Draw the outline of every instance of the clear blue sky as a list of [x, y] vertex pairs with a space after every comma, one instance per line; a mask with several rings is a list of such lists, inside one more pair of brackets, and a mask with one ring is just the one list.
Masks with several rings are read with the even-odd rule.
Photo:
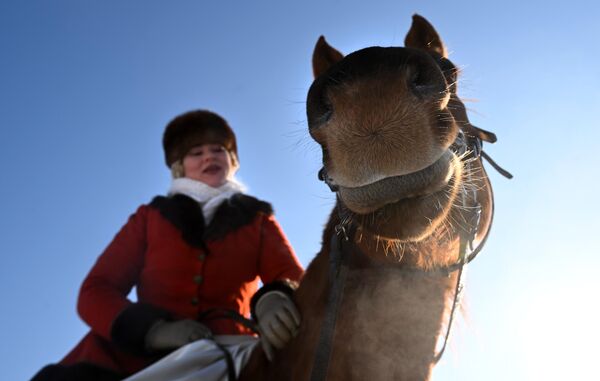
[[305, 266], [319, 249], [321, 229], [333, 204], [333, 196], [315, 176], [320, 165], [320, 151], [307, 135], [304, 101], [311, 79], [310, 57], [317, 37], [323, 33], [331, 44], [346, 53], [371, 45], [401, 45], [415, 11], [431, 21], [447, 44], [454, 62], [464, 68], [458, 93], [468, 100], [473, 124], [497, 133], [500, 142], [485, 147], [488, 153], [516, 176], [511, 182], [490, 171], [496, 194], [496, 221], [487, 247], [469, 269], [466, 317], [459, 323], [449, 352], [435, 371], [435, 380], [542, 380], [593, 379], [597, 373], [600, 248], [598, 241], [598, 158], [600, 94], [599, 8], [596, 2], [577, 0], [556, 4], [543, 1], [331, 1], [222, 1], [218, 2], [184, 1], [45, 1], [5, 0], [0, 3], [0, 267], [1, 322], [0, 327], [0, 380], [26, 380], [44, 364], [59, 360], [88, 330], [74, 312], [79, 285], [94, 261], [135, 208], [168, 189], [169, 175], [163, 161], [160, 139], [165, 123], [175, 115], [193, 108], [210, 108], [225, 116], [238, 133], [241, 166], [240, 176], [252, 193], [273, 203], [280, 221]]

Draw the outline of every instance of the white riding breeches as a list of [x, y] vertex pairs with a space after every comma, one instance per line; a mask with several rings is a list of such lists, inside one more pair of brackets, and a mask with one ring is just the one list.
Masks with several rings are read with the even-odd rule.
[[[202, 339], [186, 345], [173, 352], [150, 366], [122, 381], [228, 381], [228, 371], [224, 353], [212, 340]], [[245, 335], [223, 335], [215, 337], [215, 341], [223, 345], [230, 353], [233, 360], [237, 377], [248, 360], [254, 348], [260, 340], [256, 337]]]

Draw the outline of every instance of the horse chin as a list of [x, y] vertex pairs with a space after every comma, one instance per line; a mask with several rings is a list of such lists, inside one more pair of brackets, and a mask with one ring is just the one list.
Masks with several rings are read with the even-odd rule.
[[460, 166], [458, 158], [450, 150], [446, 150], [438, 159], [424, 169], [404, 175], [392, 176], [358, 187], [349, 187], [339, 186], [339, 195], [344, 204], [353, 212], [357, 214], [369, 214], [387, 205], [426, 196], [434, 193], [445, 188]]
[[[357, 219], [362, 229], [366, 232], [375, 235], [380, 239], [393, 240], [404, 242], [418, 242], [430, 236], [446, 218], [450, 210], [457, 187], [449, 183], [447, 188], [426, 196], [406, 199], [387, 205], [367, 215], [359, 215]], [[449, 191], [452, 197], [447, 196]]]
[[[355, 189], [352, 193], [340, 187], [340, 199], [351, 213], [362, 229], [383, 239], [406, 241], [420, 241], [427, 237], [445, 220], [457, 195], [462, 176], [462, 166], [459, 159], [448, 150], [442, 157], [433, 164], [423, 170], [407, 175], [384, 179], [379, 182], [386, 182], [374, 188], [373, 184], [360, 188], [373, 187], [369, 189]], [[365, 199], [369, 201], [361, 204], [356, 201]], [[380, 197], [374, 197], [378, 189]], [[364, 196], [369, 194], [370, 198]]]

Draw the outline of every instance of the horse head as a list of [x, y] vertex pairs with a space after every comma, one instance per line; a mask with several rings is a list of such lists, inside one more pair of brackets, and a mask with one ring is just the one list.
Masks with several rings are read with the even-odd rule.
[[[466, 227], [460, 224], [470, 218], [463, 213], [474, 206], [473, 197], [480, 204], [482, 213], [477, 231], [480, 237], [486, 233], [491, 217], [491, 188], [476, 152], [481, 140], [495, 142], [495, 136], [470, 124], [463, 103], [457, 94], [458, 68], [448, 59], [447, 50], [435, 29], [422, 16], [414, 15], [412, 25], [405, 39], [405, 47], [369, 47], [344, 56], [320, 37], [313, 52], [313, 70], [315, 78], [307, 96], [307, 113], [310, 136], [323, 148], [323, 168], [319, 175], [337, 194], [341, 219], [355, 223], [363, 233], [397, 246], [407, 243], [419, 242], [436, 235], [453, 233]], [[444, 265], [433, 258], [420, 257], [417, 262], [423, 265]]]
[[[447, 50], [435, 29], [422, 17], [415, 15], [403, 47], [369, 47], [344, 56], [320, 37], [313, 53], [314, 81], [306, 97], [309, 134], [322, 148], [323, 166], [318, 176], [336, 193], [336, 204], [324, 231], [322, 248], [308, 268], [295, 297], [303, 318], [299, 333], [289, 346], [281, 350], [272, 364], [256, 353], [246, 379], [335, 380], [392, 379], [428, 380], [434, 365], [442, 355], [449, 329], [444, 336], [443, 327], [450, 326], [458, 303], [464, 266], [481, 248], [490, 228], [493, 211], [492, 189], [480, 158], [485, 157], [498, 169], [482, 150], [482, 141], [495, 142], [495, 135], [470, 124], [464, 104], [457, 94], [458, 69], [448, 58]], [[441, 336], [445, 337], [442, 349], [438, 349]]]

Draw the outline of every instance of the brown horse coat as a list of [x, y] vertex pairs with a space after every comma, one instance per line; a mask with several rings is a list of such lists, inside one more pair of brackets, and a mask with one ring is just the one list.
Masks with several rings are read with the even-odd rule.
[[[493, 136], [470, 125], [462, 102], [456, 93], [457, 69], [447, 57], [447, 51], [435, 29], [422, 17], [415, 15], [403, 48], [366, 47], [345, 57], [320, 37], [313, 58], [314, 81], [307, 97], [307, 112], [310, 136], [322, 147], [324, 167], [320, 175], [337, 194], [337, 202], [324, 231], [322, 249], [311, 263], [295, 296], [303, 318], [299, 333], [289, 346], [278, 352], [275, 361], [268, 363], [258, 349], [242, 375], [241, 380], [309, 380], [320, 334], [325, 317], [332, 276], [329, 269], [330, 246], [340, 226], [356, 231], [350, 238], [350, 249], [343, 253], [347, 274], [338, 310], [326, 375], [326, 380], [428, 380], [453, 302], [459, 271], [444, 272], [459, 261], [460, 235], [475, 230], [475, 245], [487, 235], [492, 219], [492, 194], [489, 180], [473, 145], [468, 147], [458, 143], [464, 141], [493, 140]], [[476, 209], [481, 211], [478, 219], [472, 218]]]

